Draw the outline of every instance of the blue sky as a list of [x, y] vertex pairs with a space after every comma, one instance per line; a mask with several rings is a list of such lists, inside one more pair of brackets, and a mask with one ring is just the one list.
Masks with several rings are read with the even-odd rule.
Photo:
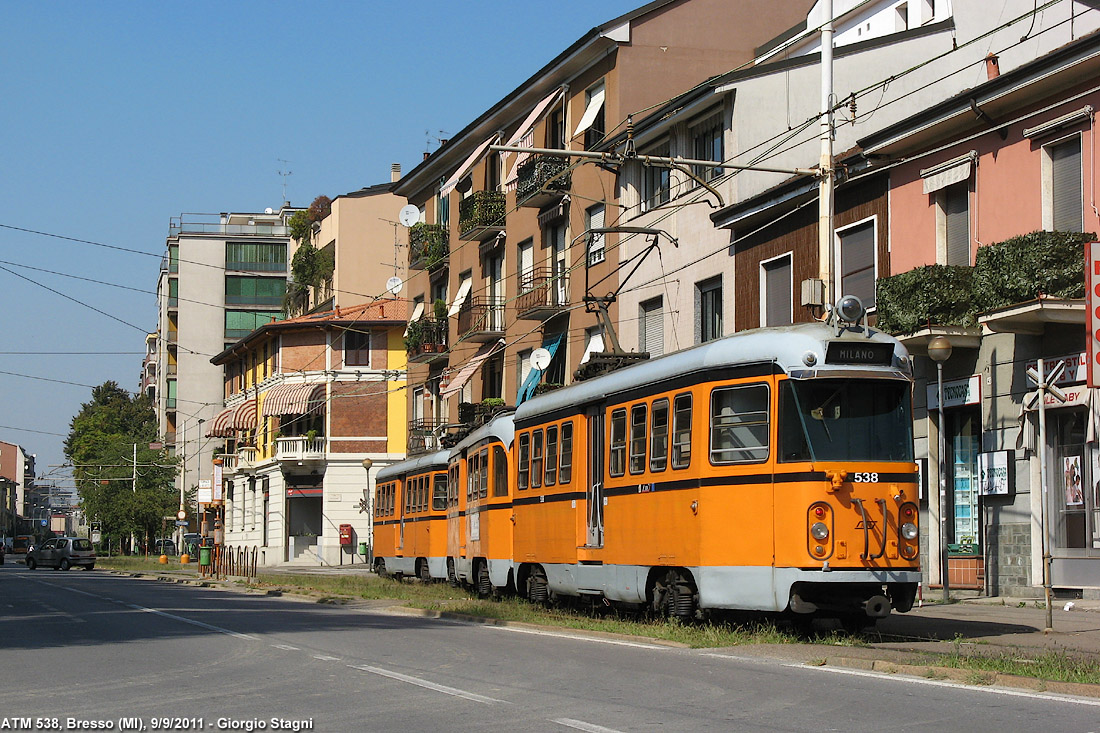
[[[287, 199], [303, 206], [319, 194], [336, 195], [388, 180], [391, 162], [410, 170], [444, 133], [454, 134], [593, 27], [642, 5], [642, 0], [560, 0], [552, 4], [487, 1], [431, 2], [104, 2], [6, 3], [0, 33], [0, 269], [0, 342], [0, 439], [35, 453], [40, 478], [64, 461], [62, 445], [71, 420], [94, 386], [113, 379], [129, 391], [137, 389], [145, 334], [156, 327], [155, 287], [170, 217], [186, 212], [258, 211], [280, 205], [285, 170]], [[90, 241], [144, 254], [102, 247], [59, 237]]]

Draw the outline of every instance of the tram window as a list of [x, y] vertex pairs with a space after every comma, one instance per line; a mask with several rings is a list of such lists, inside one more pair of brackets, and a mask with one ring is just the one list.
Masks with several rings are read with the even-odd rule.
[[624, 407], [613, 411], [611, 417], [609, 472], [612, 477], [624, 476], [625, 472], [626, 434], [626, 411]]
[[508, 475], [507, 454], [502, 446], [496, 445], [493, 448], [493, 466], [494, 476], [493, 495], [496, 497], [503, 497], [508, 496], [509, 492], [508, 481]]
[[434, 478], [434, 487], [432, 505], [433, 511], [441, 511], [446, 510], [448, 489], [448, 480], [445, 474], [439, 473]]
[[571, 481], [571, 467], [573, 432], [573, 422], [562, 423], [561, 430], [560, 459], [559, 480], [562, 485], [568, 485]]
[[634, 406], [631, 411], [630, 467], [630, 474], [639, 474], [645, 472], [646, 462], [646, 434], [647, 406], [643, 404]]
[[518, 462], [518, 475], [517, 488], [520, 490], [526, 490], [529, 485], [529, 459], [530, 435], [526, 433], [519, 435]]
[[669, 405], [668, 399], [660, 399], [653, 402], [651, 421], [650, 470], [656, 472], [663, 471], [667, 468], [668, 454], [668, 439]]
[[448, 468], [447, 504], [449, 508], [456, 505], [457, 496], [456, 495], [458, 482], [457, 479], [458, 473], [457, 468], [457, 464], [452, 463]]
[[711, 429], [710, 450], [712, 463], [720, 464], [766, 460], [769, 450], [769, 413], [768, 390], [767, 385], [751, 385], [747, 386], [714, 389], [711, 398]]
[[467, 497], [468, 501], [477, 497], [477, 491], [476, 482], [478, 477], [477, 464], [478, 457], [476, 452], [469, 454], [467, 461]]
[[555, 484], [557, 480], [558, 454], [558, 426], [549, 426], [546, 431], [546, 447], [545, 470], [545, 477], [544, 486], [551, 486]]
[[674, 469], [681, 469], [689, 466], [691, 458], [691, 433], [692, 411], [692, 397], [690, 393], [683, 393], [675, 397], [674, 404], [672, 452], [672, 464]]
[[478, 466], [480, 475], [479, 480], [479, 498], [486, 498], [488, 495], [488, 447], [479, 452], [479, 462]]
[[542, 484], [543, 458], [543, 433], [542, 429], [533, 431], [532, 438], [531, 463], [531, 484], [532, 488], [539, 488]]

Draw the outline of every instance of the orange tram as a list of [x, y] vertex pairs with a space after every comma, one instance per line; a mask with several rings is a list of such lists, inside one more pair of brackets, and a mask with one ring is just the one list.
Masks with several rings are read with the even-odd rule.
[[920, 580], [917, 470], [913, 458], [910, 357], [898, 341], [861, 324], [862, 306], [849, 322], [839, 320], [843, 299], [831, 322], [747, 331], [637, 364], [538, 396], [470, 433], [451, 450], [393, 465], [379, 473], [374, 525], [379, 571], [470, 583], [483, 595], [509, 589], [537, 602], [570, 595], [689, 619], [722, 609], [793, 614], [794, 618], [833, 617], [858, 627], [912, 607]]

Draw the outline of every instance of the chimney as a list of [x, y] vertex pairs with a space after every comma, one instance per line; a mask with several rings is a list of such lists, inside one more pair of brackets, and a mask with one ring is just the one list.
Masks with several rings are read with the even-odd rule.
[[999, 76], [999, 56], [989, 53], [985, 58], [986, 69], [987, 73], [987, 79], [990, 80]]
[[430, 152], [426, 151], [423, 154], [423, 160], [428, 160], [431, 154]]
[[391, 182], [396, 182], [400, 179], [401, 175], [401, 163], [392, 163], [391, 166]]

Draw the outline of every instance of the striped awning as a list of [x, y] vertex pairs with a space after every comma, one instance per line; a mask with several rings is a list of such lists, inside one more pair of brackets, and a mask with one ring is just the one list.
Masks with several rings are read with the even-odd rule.
[[264, 397], [262, 411], [263, 417], [270, 417], [284, 415], [304, 415], [323, 411], [325, 400], [325, 384], [295, 384], [276, 386], [267, 391]]
[[206, 437], [235, 437], [235, 431], [255, 429], [257, 421], [257, 407], [255, 399], [248, 399], [239, 404], [222, 411], [210, 422], [210, 426], [206, 433]]
[[461, 390], [464, 385], [475, 372], [481, 367], [485, 360], [498, 350], [504, 348], [505, 342], [501, 339], [496, 342], [483, 344], [479, 350], [461, 369], [450, 381], [447, 386], [440, 389], [440, 397], [446, 397]]

